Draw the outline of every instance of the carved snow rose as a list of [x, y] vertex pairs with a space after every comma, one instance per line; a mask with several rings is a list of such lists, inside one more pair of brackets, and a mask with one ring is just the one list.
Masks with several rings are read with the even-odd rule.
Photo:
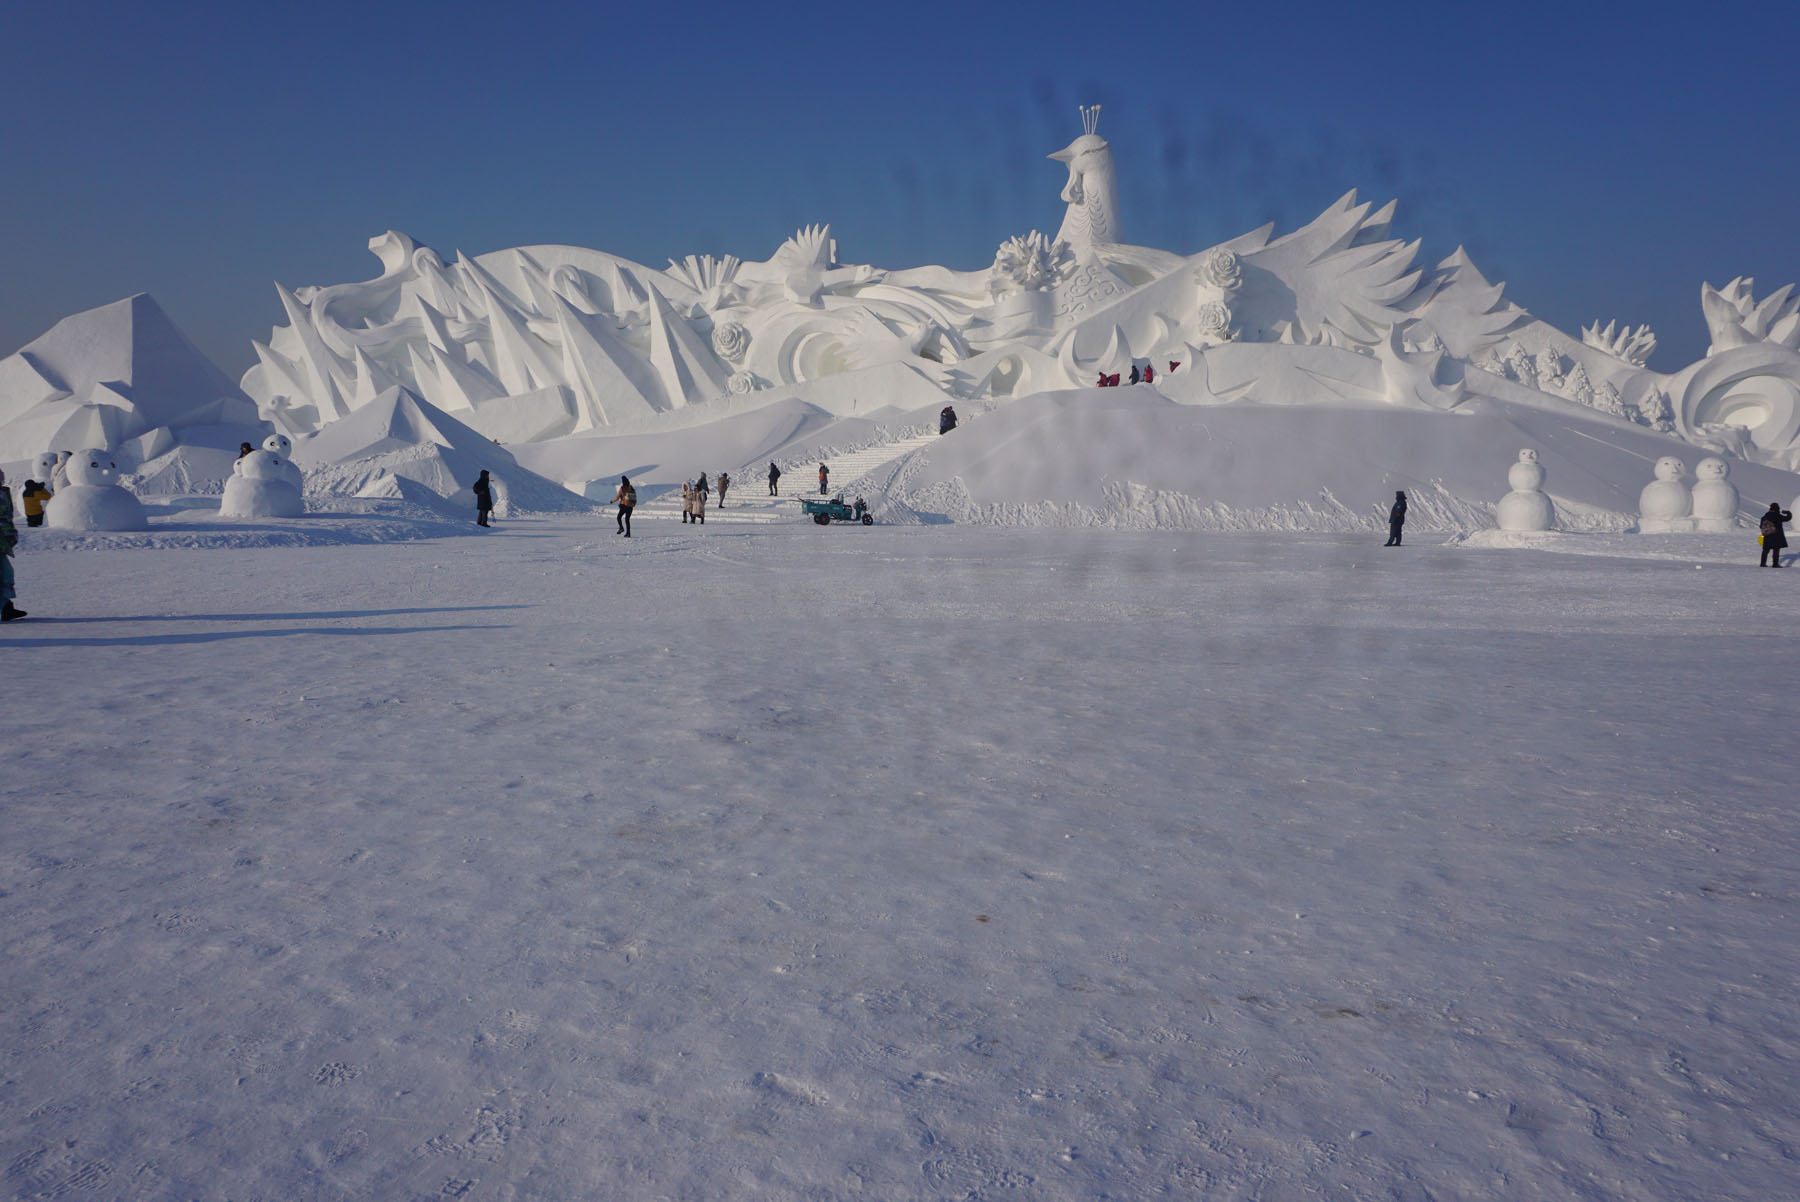
[[713, 349], [724, 359], [734, 361], [740, 360], [747, 351], [751, 334], [743, 324], [733, 321], [727, 321], [715, 326], [712, 336]]
[[727, 387], [730, 394], [735, 395], [745, 395], [757, 391], [759, 387], [759, 383], [755, 375], [747, 370], [741, 370], [734, 373], [728, 378]]
[[1201, 282], [1229, 293], [1242, 285], [1242, 272], [1241, 263], [1237, 254], [1226, 247], [1215, 247], [1203, 257], [1199, 271]]
[[1196, 330], [1201, 336], [1216, 341], [1229, 341], [1232, 316], [1229, 306], [1217, 301], [1208, 301], [1199, 306], [1196, 315]]

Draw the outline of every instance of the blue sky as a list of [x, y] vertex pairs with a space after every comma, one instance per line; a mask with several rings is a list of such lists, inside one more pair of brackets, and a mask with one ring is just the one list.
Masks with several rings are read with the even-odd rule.
[[982, 268], [1006, 236], [1058, 225], [1063, 169], [1043, 157], [1080, 132], [1077, 104], [1097, 102], [1120, 169], [1122, 218], [1129, 241], [1190, 253], [1271, 220], [1288, 231], [1352, 188], [1373, 201], [1399, 200], [1396, 234], [1425, 240], [1420, 261], [1432, 264], [1461, 244], [1514, 301], [1572, 333], [1593, 319], [1651, 323], [1662, 343], [1651, 366], [1672, 371], [1705, 352], [1699, 284], [1754, 274], [1759, 293], [1800, 278], [1800, 144], [1793, 56], [1800, 19], [1792, 6], [1460, 4], [968, 4], [575, 6], [558, 4], [118, 4], [21, 0], [9, 9], [0, 63], [0, 355], [28, 342], [64, 315], [148, 290], [230, 375], [240, 374], [281, 314], [272, 284], [330, 284], [376, 275], [366, 239], [394, 227], [449, 254], [544, 243], [587, 245], [656, 266], [691, 252], [766, 258], [800, 223], [830, 222], [846, 262]]

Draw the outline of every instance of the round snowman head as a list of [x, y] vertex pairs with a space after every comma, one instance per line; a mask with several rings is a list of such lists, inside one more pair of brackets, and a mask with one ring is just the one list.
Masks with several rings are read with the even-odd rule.
[[49, 481], [54, 474], [59, 458], [57, 452], [46, 452], [35, 456], [33, 463], [33, 475], [41, 481]]
[[1700, 481], [1723, 480], [1728, 476], [1729, 468], [1725, 460], [1717, 457], [1709, 457], [1699, 461], [1694, 472]]
[[1659, 481], [1679, 481], [1685, 473], [1685, 465], [1679, 458], [1672, 456], [1666, 456], [1658, 459], [1654, 467], [1654, 478]]
[[1524, 448], [1519, 451], [1518, 462], [1530, 464], [1535, 464], [1539, 462], [1539, 454], [1535, 449], [1529, 448]]
[[257, 450], [240, 457], [234, 465], [234, 472], [250, 480], [277, 480], [282, 478], [284, 458], [268, 450]]
[[87, 449], [76, 453], [67, 464], [67, 476], [73, 484], [101, 486], [115, 484], [119, 474], [116, 463], [110, 452], [98, 449]]
[[284, 460], [290, 458], [292, 446], [291, 440], [286, 435], [275, 433], [265, 438], [262, 443], [262, 449], [278, 456]]

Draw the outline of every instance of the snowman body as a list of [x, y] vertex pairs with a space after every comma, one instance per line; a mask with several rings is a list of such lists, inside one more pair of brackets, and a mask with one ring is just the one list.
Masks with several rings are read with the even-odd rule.
[[1655, 533], [1686, 531], [1693, 528], [1691, 491], [1683, 479], [1686, 467], [1681, 460], [1671, 455], [1658, 459], [1653, 470], [1655, 479], [1640, 492], [1640, 532]]
[[1502, 498], [1497, 507], [1496, 517], [1500, 530], [1512, 532], [1546, 532], [1554, 526], [1555, 512], [1550, 497], [1541, 490], [1546, 474], [1534, 448], [1520, 450], [1518, 460], [1510, 466], [1507, 478], [1512, 490]]
[[1691, 491], [1692, 512], [1695, 528], [1703, 531], [1728, 532], [1735, 528], [1740, 499], [1738, 489], [1728, 480], [1729, 466], [1723, 458], [1710, 457], [1700, 461], [1695, 470], [1697, 480]]
[[300, 490], [288, 477], [284, 469], [292, 468], [285, 459], [268, 450], [257, 450], [241, 456], [233, 465], [233, 475], [227, 480], [220, 506], [220, 516], [234, 518], [291, 518], [304, 516], [304, 505]]
[[88, 448], [71, 456], [65, 465], [67, 483], [57, 487], [46, 507], [46, 523], [50, 528], [73, 531], [139, 531], [148, 529], [147, 515], [139, 499], [116, 483], [119, 469], [108, 451]]

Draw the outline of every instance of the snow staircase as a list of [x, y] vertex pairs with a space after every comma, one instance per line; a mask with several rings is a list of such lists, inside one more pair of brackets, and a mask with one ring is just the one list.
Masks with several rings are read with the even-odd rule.
[[[710, 496], [706, 511], [706, 524], [758, 524], [798, 520], [803, 516], [797, 498], [818, 498], [817, 467], [820, 460], [782, 462], [781, 497], [767, 496], [766, 463], [731, 470], [732, 481], [724, 508], [718, 507], [716, 494]], [[936, 433], [926, 433], [823, 459], [828, 468], [831, 497], [842, 493], [846, 500], [854, 500], [858, 484], [882, 467], [939, 438]], [[637, 507], [633, 517], [681, 521], [681, 493], [678, 485]]]

